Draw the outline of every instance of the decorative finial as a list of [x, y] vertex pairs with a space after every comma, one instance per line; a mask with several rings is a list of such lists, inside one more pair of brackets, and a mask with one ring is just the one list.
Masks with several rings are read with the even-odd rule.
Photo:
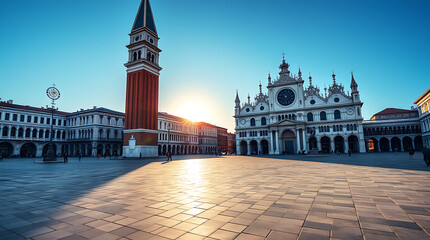
[[326, 86], [324, 88], [325, 92], [325, 96], [327, 99], [327, 87]]
[[302, 77], [302, 73], [300, 67], [299, 65], [299, 67], [298, 76], [300, 80]]
[[332, 79], [333, 77], [333, 83], [336, 84], [336, 79], [335, 78], [336, 76], [333, 69]]
[[285, 53], [284, 52], [282, 53], [283, 57], [283, 61], [285, 61], [285, 57], [284, 59]]
[[312, 85], [312, 79], [310, 71], [309, 74], [309, 84]]
[[248, 104], [250, 104], [250, 96], [248, 92]]
[[261, 80], [259, 85], [260, 95], [262, 95], [262, 87]]

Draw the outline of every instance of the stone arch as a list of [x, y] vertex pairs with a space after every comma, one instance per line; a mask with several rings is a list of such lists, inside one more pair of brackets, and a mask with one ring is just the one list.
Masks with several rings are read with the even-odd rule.
[[328, 136], [324, 136], [320, 138], [321, 145], [321, 149], [322, 153], [330, 153], [331, 151], [331, 141], [329, 137]]
[[173, 145], [172, 148], [172, 155], [178, 154], [176, 152], [176, 145]]
[[310, 111], [308, 114], [307, 112], [307, 121], [309, 122], [313, 121], [313, 115]]
[[311, 136], [309, 139], [309, 150], [317, 150], [317, 140], [315, 136]]
[[[47, 152], [48, 152], [49, 144], [50, 143], [46, 144], [45, 144], [42, 150], [42, 156], [46, 156]], [[54, 143], [53, 142], [54, 152], [57, 153], [57, 145]]]
[[2, 130], [2, 135], [3, 137], [7, 137], [8, 136], [8, 132], [9, 128], [8, 126], [4, 126]]
[[103, 155], [103, 145], [102, 144], [98, 144], [97, 147], [97, 155]]
[[36, 155], [36, 146], [35, 144], [31, 142], [28, 142], [24, 144], [20, 147], [20, 156], [23, 157], [35, 157]]
[[258, 153], [258, 144], [256, 140], [251, 140], [249, 144], [250, 144], [250, 154], [253, 155], [257, 155]]
[[162, 152], [164, 156], [167, 152], [167, 151], [166, 147], [167, 149], [166, 145], [163, 145], [162, 149], [163, 148]]
[[267, 140], [265, 139], [263, 139], [263, 141], [262, 139], [260, 143], [261, 147], [261, 153], [264, 154], [268, 154], [269, 152], [269, 144]]
[[105, 147], [105, 155], [107, 156], [111, 156], [111, 152], [112, 154], [111, 149], [111, 145], [110, 144], [106, 144]]
[[344, 145], [344, 141], [345, 141], [343, 137], [339, 135], [334, 138], [334, 143], [335, 147], [334, 151], [337, 152], [344, 153], [344, 149], [345, 149]]
[[0, 155], [3, 157], [11, 157], [13, 154], [13, 145], [11, 143], [7, 142], [1, 142], [0, 145]]
[[397, 137], [393, 137], [391, 140], [391, 147], [392, 151], [401, 151], [401, 142], [399, 138]]
[[241, 155], [247, 155], [248, 153], [247, 151], [248, 145], [246, 141], [241, 141], [240, 144], [240, 151]]
[[360, 152], [359, 151], [359, 142], [358, 137], [354, 135], [350, 135], [348, 138], [348, 146], [351, 151], [351, 152], [356, 153]]
[[368, 141], [368, 151], [371, 152], [377, 152], [379, 151], [378, 146], [378, 140], [375, 138], [370, 138]]
[[412, 140], [411, 137], [407, 136], [403, 137], [402, 141], [403, 149], [404, 151], [408, 151], [413, 148]]
[[326, 112], [325, 111], [321, 111], [320, 114], [320, 120], [327, 120]]
[[389, 152], [390, 148], [389, 143], [390, 145], [388, 138], [384, 137], [383, 136], [380, 140], [380, 150], [383, 152]]
[[283, 131], [281, 135], [281, 142], [282, 146], [280, 146], [280, 149], [282, 149], [282, 153], [285, 154], [293, 154], [297, 152], [298, 148], [296, 141], [296, 135], [294, 131], [289, 129], [287, 129]]

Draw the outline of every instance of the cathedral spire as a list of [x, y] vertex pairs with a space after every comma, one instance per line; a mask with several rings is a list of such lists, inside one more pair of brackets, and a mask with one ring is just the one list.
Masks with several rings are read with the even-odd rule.
[[351, 86], [350, 84], [351, 89], [351, 93], [355, 93], [358, 92], [358, 85], [355, 80], [353, 74], [353, 72], [351, 72]]
[[271, 84], [271, 80], [270, 71], [268, 74], [268, 83]]
[[238, 93], [238, 90], [236, 90], [236, 96], [235, 101], [236, 107], [240, 107], [240, 101]]
[[157, 32], [151, 8], [149, 1], [150, 0], [141, 0], [140, 6], [137, 14], [132, 28], [132, 32], [139, 29], [144, 28], [150, 30], [153, 34], [157, 35]]

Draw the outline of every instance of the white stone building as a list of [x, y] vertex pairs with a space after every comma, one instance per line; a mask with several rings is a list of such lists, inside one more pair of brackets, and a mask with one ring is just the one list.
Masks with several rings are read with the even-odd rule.
[[427, 147], [428, 148], [430, 148], [430, 88], [429, 88], [413, 103], [418, 106], [419, 116], [419, 120], [421, 125], [422, 133], [423, 145]]
[[15, 104], [10, 100], [6, 102], [0, 101], [0, 154], [5, 157], [12, 156], [42, 157], [47, 151], [48, 145], [50, 138], [50, 125], [53, 120], [53, 140], [57, 156], [66, 153], [71, 156], [75, 156], [81, 152], [83, 156], [109, 155], [121, 154], [122, 146], [122, 133], [124, 125], [124, 113], [118, 112], [104, 108], [96, 108], [69, 113], [61, 111], [54, 111], [54, 117], [51, 121], [51, 110], [46, 108], [40, 108]]
[[197, 123], [188, 120], [183, 118], [168, 114], [164, 112], [158, 112], [158, 155], [165, 155], [169, 150], [173, 155], [188, 154], [194, 154], [198, 153], [198, 128]]
[[366, 152], [363, 133], [361, 109], [363, 103], [361, 102], [357, 83], [351, 74], [351, 94], [345, 93], [343, 86], [336, 82], [335, 74], [332, 75], [333, 83], [323, 94], [318, 87], [313, 85], [310, 76], [308, 87], [304, 87], [304, 82], [300, 68], [297, 76], [290, 73], [288, 64], [283, 60], [280, 66], [279, 76], [273, 82], [269, 74], [267, 86], [268, 94], [263, 94], [261, 83], [259, 93], [252, 102], [249, 96], [246, 103], [242, 104], [237, 93], [235, 104], [235, 114], [237, 154], [247, 155], [252, 154], [273, 154], [296, 153], [300, 151], [313, 152], [348, 152], [348, 148], [353, 152]]

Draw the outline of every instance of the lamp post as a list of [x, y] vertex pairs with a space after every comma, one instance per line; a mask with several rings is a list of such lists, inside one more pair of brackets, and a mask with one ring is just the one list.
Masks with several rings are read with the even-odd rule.
[[48, 150], [46, 155], [43, 160], [44, 161], [56, 161], [56, 153], [54, 148], [53, 139], [53, 131], [54, 111], [58, 109], [55, 109], [55, 100], [58, 100], [60, 97], [60, 93], [58, 89], [57, 89], [54, 84], [51, 88], [50, 86], [46, 91], [47, 96], [52, 100], [51, 105], [51, 117], [50, 136], [50, 141], [48, 145]]

